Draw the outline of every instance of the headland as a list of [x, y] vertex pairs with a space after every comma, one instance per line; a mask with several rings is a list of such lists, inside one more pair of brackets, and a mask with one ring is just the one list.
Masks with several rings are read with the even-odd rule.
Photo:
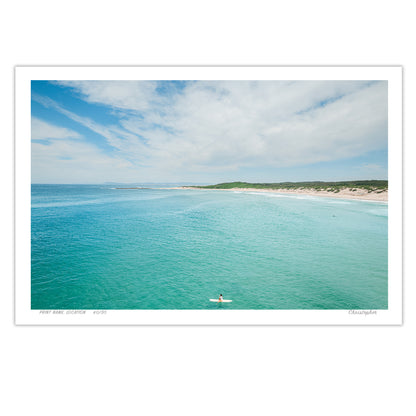
[[215, 185], [199, 186], [183, 186], [174, 189], [208, 189], [230, 191], [243, 191], [268, 192], [298, 195], [306, 195], [337, 198], [365, 200], [387, 202], [388, 200], [388, 180], [363, 180], [361, 181], [325, 182], [293, 182], [271, 183], [258, 183], [236, 182], [223, 183]]

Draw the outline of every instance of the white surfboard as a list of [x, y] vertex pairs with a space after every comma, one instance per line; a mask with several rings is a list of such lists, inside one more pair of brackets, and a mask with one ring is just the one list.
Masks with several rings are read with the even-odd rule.
[[212, 302], [216, 302], [220, 303], [225, 302], [232, 302], [232, 300], [228, 300], [224, 299], [221, 301], [218, 299], [208, 299]]

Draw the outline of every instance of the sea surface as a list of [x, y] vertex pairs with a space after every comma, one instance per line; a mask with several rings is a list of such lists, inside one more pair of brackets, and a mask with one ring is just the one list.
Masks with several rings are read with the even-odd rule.
[[[235, 192], [215, 190], [141, 189], [115, 189], [115, 185], [32, 185], [31, 250], [31, 309], [328, 309], [387, 309], [388, 302], [388, 207], [386, 203], [254, 192]], [[210, 303], [209, 298], [217, 298], [220, 294], [234, 302], [224, 304]]]

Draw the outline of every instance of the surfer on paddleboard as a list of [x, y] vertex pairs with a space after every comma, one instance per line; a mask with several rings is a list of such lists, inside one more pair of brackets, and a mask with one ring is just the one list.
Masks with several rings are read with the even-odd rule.
[[219, 296], [219, 302], [222, 302], [223, 300], [223, 296], [221, 293]]

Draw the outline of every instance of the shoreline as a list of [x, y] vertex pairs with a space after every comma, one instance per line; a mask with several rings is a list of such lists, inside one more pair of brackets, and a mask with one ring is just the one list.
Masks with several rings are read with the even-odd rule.
[[338, 192], [318, 191], [310, 189], [302, 189], [290, 190], [286, 189], [242, 188], [216, 189], [197, 188], [195, 187], [184, 186], [180, 187], [167, 188], [170, 189], [199, 190], [203, 190], [243, 192], [264, 192], [297, 195], [304, 195], [324, 197], [345, 199], [349, 199], [380, 202], [388, 202], [388, 191], [384, 191], [379, 193], [372, 192], [370, 193], [364, 189], [359, 189], [356, 191], [352, 191], [348, 188], [342, 189]]

